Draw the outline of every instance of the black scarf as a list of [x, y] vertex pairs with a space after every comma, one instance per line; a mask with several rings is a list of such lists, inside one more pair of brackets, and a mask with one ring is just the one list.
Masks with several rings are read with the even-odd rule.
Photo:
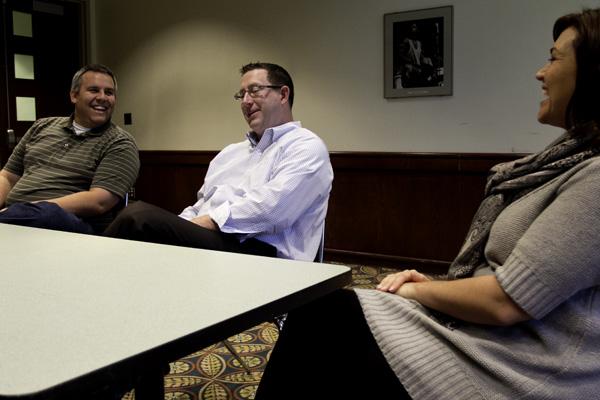
[[600, 131], [597, 124], [589, 123], [566, 132], [554, 142], [541, 152], [513, 161], [496, 165], [490, 171], [485, 190], [485, 196], [474, 217], [464, 243], [458, 255], [452, 263], [448, 272], [448, 279], [456, 279], [472, 276], [477, 268], [486, 264], [484, 250], [489, 234], [491, 226], [501, 212], [511, 203], [538, 187], [558, 176], [579, 163], [600, 153]]

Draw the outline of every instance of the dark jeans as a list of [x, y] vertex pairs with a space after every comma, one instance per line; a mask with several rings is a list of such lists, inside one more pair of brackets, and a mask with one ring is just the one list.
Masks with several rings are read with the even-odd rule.
[[367, 324], [358, 299], [354, 291], [348, 290], [339, 290], [289, 313], [259, 385], [255, 400], [286, 399], [386, 399], [407, 400], [411, 399], [383, 356]]
[[273, 246], [255, 239], [250, 239], [240, 243], [235, 235], [209, 230], [182, 218], [172, 213], [151, 204], [140, 201], [136, 201], [122, 210], [117, 217], [104, 232], [105, 236], [157, 243], [222, 251], [276, 257], [276, 250]]
[[55, 203], [41, 201], [34, 203], [17, 203], [10, 206], [5, 210], [0, 213], [0, 223], [42, 228], [63, 231], [88, 234], [94, 234], [93, 228], [89, 224], [73, 214], [64, 210]]

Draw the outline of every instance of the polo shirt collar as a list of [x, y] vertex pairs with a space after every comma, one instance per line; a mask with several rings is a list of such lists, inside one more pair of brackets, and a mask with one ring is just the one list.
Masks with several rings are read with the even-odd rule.
[[[110, 126], [111, 128], [112, 122], [110, 118], [107, 122], [102, 125], [92, 128], [79, 136], [99, 136], [103, 134]], [[75, 134], [75, 130], [73, 126], [74, 114], [71, 114], [69, 118], [63, 128], [74, 134]]]

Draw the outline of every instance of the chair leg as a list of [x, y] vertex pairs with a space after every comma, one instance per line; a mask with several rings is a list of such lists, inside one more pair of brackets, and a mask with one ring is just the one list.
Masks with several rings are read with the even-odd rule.
[[277, 328], [278, 332], [281, 332], [283, 328], [285, 322], [287, 318], [288, 314], [286, 313], [287, 314], [283, 314], [274, 318], [274, 321], [273, 321]]
[[250, 374], [251, 372], [249, 368], [245, 362], [241, 357], [237, 351], [235, 349], [229, 342], [226, 338], [225, 340], [222, 341], [223, 344], [238, 362], [240, 363], [247, 374]]

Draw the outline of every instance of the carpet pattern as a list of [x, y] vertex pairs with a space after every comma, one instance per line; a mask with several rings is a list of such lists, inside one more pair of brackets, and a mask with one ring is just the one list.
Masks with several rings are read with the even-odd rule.
[[[253, 399], [261, 377], [273, 347], [278, 337], [278, 331], [273, 323], [264, 323], [227, 339], [252, 371], [248, 374], [222, 343], [215, 344], [174, 362], [170, 364], [170, 372], [165, 378], [165, 400], [248, 400]], [[372, 288], [388, 274], [398, 270], [387, 268], [354, 265], [352, 269], [352, 282], [351, 287]], [[135, 400], [135, 394], [132, 390], [124, 396], [121, 400]]]

